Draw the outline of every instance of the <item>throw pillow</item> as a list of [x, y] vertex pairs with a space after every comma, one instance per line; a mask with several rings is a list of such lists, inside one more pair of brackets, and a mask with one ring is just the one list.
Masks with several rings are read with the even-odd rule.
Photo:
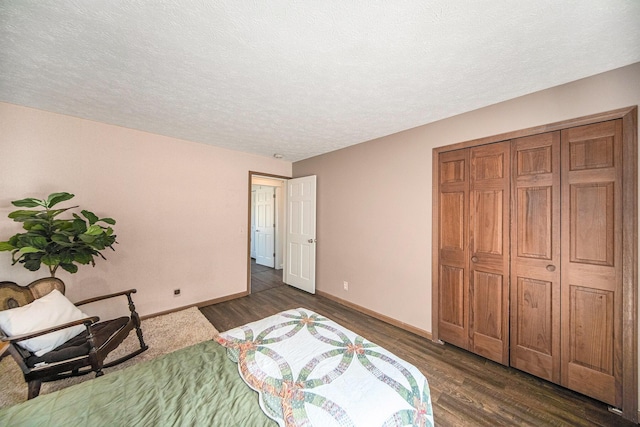
[[[20, 335], [45, 329], [73, 321], [89, 317], [76, 307], [59, 290], [54, 290], [48, 294], [24, 306], [8, 310], [0, 311], [0, 327], [7, 336]], [[86, 330], [85, 325], [78, 325], [17, 343], [22, 347], [40, 356], [54, 349], [65, 342]]]

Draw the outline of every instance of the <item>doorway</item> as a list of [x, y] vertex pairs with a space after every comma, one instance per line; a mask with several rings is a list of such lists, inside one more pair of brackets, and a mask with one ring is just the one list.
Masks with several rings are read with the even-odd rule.
[[256, 184], [252, 183], [252, 195], [251, 216], [252, 220], [251, 229], [251, 251], [252, 257], [258, 265], [272, 268], [276, 268], [276, 218], [280, 210], [276, 203], [276, 187], [271, 185]]
[[247, 289], [248, 293], [254, 293], [284, 285], [283, 278], [285, 217], [284, 212], [284, 193], [288, 177], [249, 172], [249, 229], [248, 278]]

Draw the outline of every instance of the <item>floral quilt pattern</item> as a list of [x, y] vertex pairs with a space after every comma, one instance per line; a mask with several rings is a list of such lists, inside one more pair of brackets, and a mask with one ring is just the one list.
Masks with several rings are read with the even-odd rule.
[[416, 367], [400, 359], [392, 353], [322, 316], [307, 309], [300, 308], [283, 312], [220, 334], [215, 340], [227, 348], [228, 355], [237, 364], [241, 376], [248, 385], [259, 393], [260, 406], [264, 412], [281, 426], [368, 426], [434, 426], [428, 381]]

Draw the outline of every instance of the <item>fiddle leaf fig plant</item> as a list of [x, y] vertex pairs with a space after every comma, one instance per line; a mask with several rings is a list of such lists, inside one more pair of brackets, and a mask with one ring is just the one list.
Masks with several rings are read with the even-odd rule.
[[22, 209], [11, 212], [8, 217], [16, 222], [20, 222], [25, 232], [19, 233], [0, 243], [0, 251], [12, 251], [12, 265], [19, 263], [32, 272], [39, 270], [42, 264], [47, 265], [52, 278], [59, 267], [70, 273], [77, 273], [79, 264], [84, 265], [91, 264], [95, 266], [94, 257], [99, 256], [106, 260], [101, 251], [107, 248], [114, 250], [113, 244], [117, 243], [112, 226], [117, 222], [111, 218], [100, 218], [88, 210], [81, 210], [80, 214], [72, 213], [72, 217], [63, 219], [60, 215], [79, 206], [53, 209], [59, 203], [72, 199], [74, 194], [60, 192], [51, 194], [45, 199], [27, 198], [11, 202], [16, 207], [33, 209]]

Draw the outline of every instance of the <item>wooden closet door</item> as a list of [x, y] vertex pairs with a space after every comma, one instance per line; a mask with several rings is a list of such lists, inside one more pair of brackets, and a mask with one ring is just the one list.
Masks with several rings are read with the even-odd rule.
[[510, 325], [511, 341], [510, 356], [511, 366], [556, 383], [560, 383], [560, 368], [561, 364], [560, 349], [560, 274], [561, 270], [560, 251], [560, 132], [553, 132], [512, 140], [511, 287]]
[[439, 285], [439, 316], [438, 323], [440, 338], [445, 341], [465, 349], [469, 349], [469, 324], [468, 301], [469, 288], [468, 270], [469, 258], [468, 254], [469, 170], [469, 150], [459, 150], [439, 154], [439, 243], [438, 247], [439, 265], [438, 279]]
[[622, 126], [621, 119], [567, 129], [562, 132], [562, 278], [562, 385], [617, 407], [622, 404], [622, 357], [622, 208]]
[[470, 152], [469, 207], [469, 255], [470, 259], [469, 270], [469, 324], [470, 351], [505, 365], [509, 364], [509, 251], [510, 170], [510, 144], [508, 141], [472, 148]]

